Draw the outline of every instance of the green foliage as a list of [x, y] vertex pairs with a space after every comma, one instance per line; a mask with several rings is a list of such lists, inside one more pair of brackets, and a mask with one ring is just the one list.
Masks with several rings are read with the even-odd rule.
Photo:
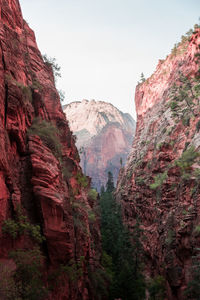
[[179, 75], [179, 79], [177, 84], [174, 84], [171, 90], [171, 94], [170, 96], [172, 100], [169, 104], [169, 105], [174, 113], [172, 114], [176, 117], [181, 117], [182, 121], [185, 126], [189, 126], [190, 115], [195, 116], [194, 109], [195, 105], [197, 108], [199, 105], [200, 90], [200, 86], [198, 78], [191, 78], [184, 75], [180, 72]]
[[42, 89], [42, 86], [39, 81], [35, 78], [35, 79], [32, 80], [32, 83], [31, 88], [37, 90], [39, 90], [41, 93]]
[[74, 282], [78, 282], [77, 281], [83, 274], [82, 264], [84, 260], [84, 257], [80, 257], [80, 261], [77, 263], [72, 259], [65, 265], [61, 265], [61, 273], [65, 274], [69, 277], [70, 281]]
[[177, 102], [173, 101], [172, 102], [171, 100], [170, 105], [171, 110], [175, 110], [178, 106]]
[[195, 232], [198, 236], [200, 233], [200, 225], [197, 225], [195, 228]]
[[178, 48], [178, 44], [176, 43], [173, 48], [172, 47], [171, 54], [172, 56], [176, 56], [178, 52], [177, 49]]
[[135, 178], [135, 183], [140, 186], [141, 186], [145, 184], [145, 179], [142, 177], [139, 177]]
[[[51, 68], [54, 76], [54, 80], [56, 84], [57, 80], [58, 79], [56, 78], [61, 77], [61, 71], [60, 73], [61, 68], [57, 63], [55, 57], [49, 57], [45, 54], [41, 57], [43, 57], [44, 62], [47, 66]], [[59, 89], [57, 89], [57, 91], [59, 95], [60, 100], [61, 102], [64, 101], [65, 97], [65, 92], [63, 90]]]
[[158, 275], [153, 279], [151, 281], [149, 287], [150, 300], [164, 300], [166, 295], [165, 280], [162, 276]]
[[196, 128], [199, 133], [200, 127], [200, 119], [196, 124]]
[[2, 227], [2, 231], [4, 234], [7, 233], [14, 239], [17, 237], [19, 230], [18, 222], [17, 224], [14, 220], [10, 219], [8, 219], [4, 221]]
[[46, 146], [52, 151], [54, 155], [58, 158], [62, 157], [61, 143], [58, 137], [58, 131], [56, 127], [51, 123], [44, 120], [38, 119], [40, 118], [35, 118], [33, 122], [31, 127], [29, 128], [28, 133], [30, 135], [38, 135]]
[[140, 82], [138, 83], [142, 83], [146, 81], [145, 77], [143, 73], [143, 71], [140, 76]]
[[30, 87], [29, 86], [25, 86], [21, 84], [16, 84], [21, 88], [22, 92], [22, 93], [24, 96], [25, 101], [33, 102], [32, 101], [32, 92]]
[[15, 266], [13, 266], [12, 262], [10, 262], [6, 261], [5, 263], [1, 262], [0, 265], [0, 299], [7, 300], [17, 300], [17, 289], [15, 284], [14, 277], [13, 278]]
[[42, 256], [40, 250], [36, 248], [32, 250], [17, 250], [10, 253], [10, 258], [14, 259], [15, 265], [14, 267], [11, 263], [4, 265], [0, 263], [0, 295], [1, 299], [10, 300], [36, 300], [43, 299], [47, 295], [47, 291], [41, 278], [41, 266]]
[[57, 77], [61, 77], [61, 75], [60, 71], [61, 67], [56, 63], [56, 59], [51, 57], [48, 57], [45, 53], [43, 56], [43, 59], [46, 65], [51, 67], [54, 75], [54, 77], [55, 81]]
[[96, 201], [98, 196], [98, 192], [94, 189], [90, 189], [88, 193], [88, 196], [91, 200]]
[[83, 256], [79, 256], [81, 257], [75, 261], [74, 259], [70, 259], [67, 264], [61, 264], [59, 267], [49, 274], [48, 279], [48, 284], [51, 290], [54, 290], [57, 286], [61, 287], [65, 285], [66, 285], [66, 279], [68, 279], [74, 287], [75, 286], [76, 286], [80, 278], [83, 274], [83, 264], [85, 259]]
[[25, 250], [21, 249], [11, 252], [10, 256], [14, 261], [16, 265], [16, 270], [13, 276], [15, 282], [16, 288], [16, 293], [18, 297], [14, 298], [17, 299], [32, 300], [36, 300], [43, 299], [47, 294], [47, 290], [44, 286], [42, 279], [41, 267], [41, 263], [43, 259], [41, 252], [38, 248], [35, 248], [31, 250]]
[[34, 225], [28, 222], [27, 217], [22, 214], [21, 208], [18, 208], [16, 218], [15, 220], [9, 219], [5, 220], [2, 226], [2, 231], [4, 234], [8, 234], [14, 239], [15, 239], [19, 236], [24, 234], [28, 234], [30, 236], [38, 243], [42, 243], [45, 239], [42, 235], [41, 233], [41, 229], [39, 225]]
[[88, 183], [88, 179], [87, 176], [86, 176], [80, 172], [78, 172], [76, 176], [77, 181], [79, 185], [83, 188], [86, 188], [87, 187], [89, 182]]
[[199, 169], [195, 169], [194, 174], [195, 177], [197, 181], [200, 181], [200, 169], [198, 168]]
[[187, 47], [188, 42], [190, 39], [193, 32], [193, 30], [191, 29], [189, 29], [188, 32], [187, 31], [185, 35], [182, 35], [181, 40], [179, 43], [176, 43], [171, 51], [171, 55], [174, 56], [176, 56], [180, 54], [184, 53]]
[[191, 271], [191, 279], [188, 283], [187, 288], [185, 291], [185, 296], [186, 294], [187, 299], [191, 299], [200, 300], [200, 253], [199, 255], [200, 248], [196, 249], [197, 253], [194, 257], [193, 255]]
[[188, 213], [184, 208], [182, 212], [183, 215], [187, 215]]
[[159, 150], [161, 150], [161, 149], [165, 143], [166, 142], [162, 142], [158, 144], [156, 148]]
[[96, 268], [95, 269], [90, 266], [88, 266], [88, 275], [90, 282], [92, 286], [92, 293], [93, 293], [95, 297], [94, 299], [96, 300], [100, 300], [105, 297], [106, 297], [107, 300], [108, 292], [108, 285], [110, 278], [106, 270], [100, 267]]
[[121, 209], [119, 205], [114, 198], [112, 192], [114, 188], [112, 178], [112, 174], [108, 174], [108, 179], [106, 191], [102, 191], [100, 199], [101, 217], [101, 225], [102, 245], [104, 253], [104, 267], [110, 279], [109, 290], [109, 295], [108, 299], [122, 298], [127, 300], [132, 299], [145, 299], [145, 282], [141, 270], [141, 264], [143, 251], [140, 240], [142, 231], [138, 222], [133, 229], [133, 233], [131, 235], [124, 225], [122, 220]]
[[96, 218], [95, 214], [91, 209], [88, 213], [88, 218], [90, 222], [95, 222]]
[[155, 190], [161, 187], [162, 185], [166, 180], [168, 176], [167, 173], [167, 171], [163, 172], [165, 173], [161, 173], [155, 176], [154, 179], [154, 183], [150, 184], [150, 189]]
[[101, 263], [105, 270], [108, 278], [108, 281], [111, 282], [113, 281], [114, 274], [113, 270], [113, 266], [112, 257], [108, 255], [105, 251], [103, 251], [101, 261]]
[[108, 193], [112, 193], [113, 192], [115, 187], [114, 186], [113, 174], [109, 171], [108, 174], [108, 180], [106, 185], [107, 191]]
[[199, 156], [199, 152], [196, 151], [194, 146], [192, 146], [188, 148], [183, 152], [181, 157], [175, 162], [177, 166], [179, 166], [181, 170], [181, 171], [183, 175], [186, 171], [188, 172], [190, 168], [194, 163]]
[[5, 80], [8, 82], [6, 83], [10, 82], [13, 83], [18, 87], [20, 88], [24, 97], [23, 98], [24, 102], [32, 102], [32, 93], [31, 88], [30, 86], [26, 86], [22, 83], [18, 81], [17, 81], [10, 75], [6, 75]]
[[65, 99], [65, 92], [62, 90], [57, 90], [59, 95], [60, 100], [62, 103]]

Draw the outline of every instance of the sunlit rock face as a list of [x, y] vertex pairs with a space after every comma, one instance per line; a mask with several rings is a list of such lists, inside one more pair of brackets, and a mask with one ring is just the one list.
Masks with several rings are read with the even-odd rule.
[[[199, 177], [200, 163], [199, 159], [200, 145], [200, 113], [198, 87], [200, 75], [199, 69], [200, 65], [200, 31], [198, 28], [189, 39], [170, 54], [164, 61], [160, 61], [154, 74], [144, 82], [138, 85], [136, 89], [135, 100], [137, 112], [137, 120], [136, 133], [130, 156], [124, 169], [120, 173], [117, 188], [116, 197], [122, 205], [124, 220], [131, 230], [138, 218], [144, 231], [144, 237], [142, 241], [145, 253], [145, 271], [147, 278], [161, 275], [165, 279], [167, 291], [167, 299], [185, 299], [184, 291], [190, 278], [190, 269], [193, 255], [196, 255], [195, 249], [200, 247], [198, 228], [200, 221], [200, 194]], [[186, 86], [181, 77], [190, 83]], [[176, 84], [176, 91], [174, 94], [174, 84]]]
[[116, 183], [118, 174], [120, 169], [125, 162], [131, 148], [135, 129], [135, 122], [132, 117], [128, 114], [123, 113], [111, 104], [106, 102], [91, 100], [92, 101], [82, 100], [82, 102], [73, 102], [63, 107], [63, 109], [69, 121], [70, 128], [77, 137], [77, 141], [76, 144], [79, 150], [81, 161], [81, 165], [85, 174], [86, 174], [92, 178], [92, 184], [99, 190], [102, 185], [105, 185], [107, 178], [107, 172], [110, 171], [113, 173], [115, 183]]
[[[61, 281], [54, 282], [49, 290], [49, 299], [95, 299], [88, 276], [88, 265], [93, 272], [98, 265], [100, 253], [100, 246], [98, 218], [93, 218], [92, 226], [87, 214], [92, 211], [96, 199], [88, 197], [88, 191], [90, 187], [90, 179], [83, 177], [79, 162], [78, 153], [65, 116], [61, 107], [58, 93], [55, 87], [53, 72], [50, 64], [45, 63], [37, 46], [34, 33], [23, 19], [18, 0], [0, 0], [0, 96], [0, 262], [5, 264], [5, 269], [10, 263], [9, 253], [18, 249], [30, 250], [37, 246], [34, 239], [28, 234], [17, 232], [15, 239], [8, 233], [3, 233], [2, 228], [8, 218], [16, 222], [19, 209], [30, 224], [40, 226], [45, 239], [39, 247], [43, 254], [42, 277], [47, 286], [49, 275], [56, 274], [62, 266], [80, 266], [83, 274], [74, 282], [68, 274], [64, 274]], [[39, 124], [41, 119], [51, 129], [46, 131], [46, 136], [41, 137], [41, 128], [31, 132], [32, 124]], [[55, 135], [55, 140], [49, 139], [53, 131]], [[91, 245], [95, 244], [95, 248]]]

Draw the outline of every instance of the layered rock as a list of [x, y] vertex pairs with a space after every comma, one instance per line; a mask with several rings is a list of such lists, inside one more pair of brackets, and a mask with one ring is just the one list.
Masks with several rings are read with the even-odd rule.
[[136, 89], [135, 101], [137, 112], [137, 122], [136, 133], [132, 150], [128, 162], [120, 174], [117, 188], [116, 197], [122, 204], [124, 220], [131, 230], [138, 218], [144, 231], [143, 243], [145, 254], [145, 272], [147, 278], [162, 275], [165, 279], [167, 290], [167, 299], [185, 299], [184, 292], [188, 282], [191, 278], [192, 255], [196, 255], [196, 250], [200, 245], [198, 228], [200, 220], [200, 192], [199, 179], [200, 161], [199, 157], [200, 147], [200, 132], [199, 84], [200, 74], [199, 70], [200, 64], [200, 29], [197, 28], [190, 38], [185, 38], [164, 61], [160, 61], [154, 74], [143, 83], [139, 84]]
[[81, 102], [73, 102], [63, 107], [63, 109], [69, 121], [70, 128], [77, 137], [77, 141], [76, 143], [80, 153], [81, 165], [85, 173], [92, 178], [92, 183], [99, 191], [101, 186], [106, 184], [108, 171], [112, 171], [115, 183], [116, 183], [119, 171], [122, 166], [125, 162], [131, 148], [133, 138], [135, 129], [135, 122], [129, 114], [123, 113], [113, 106], [112, 104], [101, 101], [91, 100], [93, 101], [84, 100]]
[[[50, 287], [49, 299], [91, 299], [95, 298], [91, 289], [91, 284], [88, 274], [88, 265], [93, 272], [99, 264], [100, 242], [98, 224], [98, 217], [88, 218], [89, 214], [95, 205], [95, 197], [87, 196], [90, 188], [90, 180], [83, 175], [79, 163], [79, 156], [72, 136], [60, 104], [59, 96], [55, 87], [54, 78], [51, 64], [45, 63], [37, 47], [34, 33], [23, 19], [18, 0], [0, 0], [0, 92], [0, 190], [0, 261], [8, 265], [12, 262], [8, 255], [12, 250], [23, 249], [28, 250], [35, 247], [35, 241], [32, 236], [24, 233], [23, 224], [32, 228], [37, 225], [41, 226], [41, 233], [45, 239], [40, 247], [44, 257], [43, 276], [47, 283], [48, 275], [59, 269], [61, 265], [71, 267], [78, 266], [82, 271], [75, 282], [71, 279], [69, 272], [63, 276], [62, 283]], [[15, 228], [16, 232], [3, 230], [7, 221], [16, 226], [19, 210], [26, 222], [21, 220], [21, 231]]]

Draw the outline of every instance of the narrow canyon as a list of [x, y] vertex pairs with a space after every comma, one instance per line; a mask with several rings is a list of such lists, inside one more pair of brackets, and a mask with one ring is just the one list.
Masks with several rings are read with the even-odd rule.
[[160, 60], [154, 73], [147, 79], [143, 78], [136, 87], [135, 100], [137, 115], [137, 124], [129, 114], [122, 112], [109, 103], [94, 100], [71, 103], [61, 107], [60, 97], [55, 85], [55, 67], [53, 62], [42, 56], [37, 46], [34, 32], [23, 18], [19, 0], [0, 0], [0, 189], [0, 299], [5, 300], [118, 300], [167, 299], [172, 300], [199, 299], [200, 287], [200, 270], [199, 259], [200, 235], [200, 26], [196, 25], [190, 33], [182, 37], [181, 41], [164, 60]]

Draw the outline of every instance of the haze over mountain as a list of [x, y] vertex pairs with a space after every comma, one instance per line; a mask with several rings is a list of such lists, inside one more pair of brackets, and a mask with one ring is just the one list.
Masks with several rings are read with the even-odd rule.
[[63, 107], [63, 109], [69, 122], [70, 128], [77, 137], [77, 141], [76, 144], [79, 150], [81, 161], [81, 165], [85, 174], [91, 177], [94, 187], [100, 189], [101, 185], [105, 185], [108, 171], [113, 173], [115, 183], [116, 183], [118, 174], [120, 169], [125, 162], [131, 148], [135, 129], [135, 122], [130, 114], [122, 112], [111, 104], [103, 101], [87, 100], [82, 100], [82, 102], [73, 102]]

